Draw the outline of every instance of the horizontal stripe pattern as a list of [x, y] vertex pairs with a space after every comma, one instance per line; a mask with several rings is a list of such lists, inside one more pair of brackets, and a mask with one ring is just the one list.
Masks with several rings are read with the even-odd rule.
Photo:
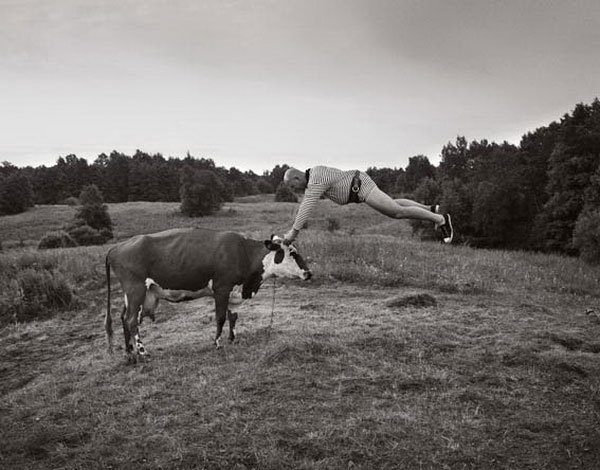
[[[352, 180], [356, 170], [343, 171], [338, 169], [324, 166], [317, 166], [310, 169], [309, 175], [309, 179], [303, 200], [297, 213], [293, 227], [296, 230], [300, 230], [310, 218], [317, 202], [323, 196], [340, 205], [347, 204]], [[362, 203], [376, 186], [372, 179], [365, 172], [360, 172], [361, 186], [359, 193], [359, 199]]]

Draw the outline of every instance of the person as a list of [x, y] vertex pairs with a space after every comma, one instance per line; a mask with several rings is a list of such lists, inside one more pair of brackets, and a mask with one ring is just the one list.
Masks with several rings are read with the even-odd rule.
[[318, 200], [323, 196], [340, 205], [352, 202], [365, 203], [382, 214], [395, 219], [414, 219], [432, 222], [441, 232], [443, 243], [451, 243], [453, 236], [453, 229], [450, 214], [440, 214], [438, 205], [426, 205], [407, 199], [394, 199], [379, 189], [374, 181], [365, 173], [357, 170], [345, 171], [325, 166], [316, 166], [304, 171], [291, 167], [284, 173], [284, 183], [295, 191], [305, 190], [305, 194], [296, 216], [292, 227], [284, 236], [284, 243], [289, 244], [293, 242], [310, 217]]

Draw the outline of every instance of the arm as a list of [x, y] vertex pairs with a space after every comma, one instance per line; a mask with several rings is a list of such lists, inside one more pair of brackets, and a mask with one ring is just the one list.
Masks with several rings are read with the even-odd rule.
[[328, 187], [327, 185], [319, 184], [308, 184], [305, 193], [294, 222], [292, 229], [284, 235], [284, 240], [287, 242], [292, 242], [296, 237], [299, 232], [310, 218], [316, 204]]

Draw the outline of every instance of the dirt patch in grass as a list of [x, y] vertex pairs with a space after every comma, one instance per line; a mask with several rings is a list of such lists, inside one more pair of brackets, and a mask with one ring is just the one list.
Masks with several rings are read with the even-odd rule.
[[387, 299], [384, 303], [387, 308], [400, 308], [412, 306], [413, 307], [432, 307], [437, 305], [437, 299], [433, 296], [429, 294], [425, 293], [415, 293]]

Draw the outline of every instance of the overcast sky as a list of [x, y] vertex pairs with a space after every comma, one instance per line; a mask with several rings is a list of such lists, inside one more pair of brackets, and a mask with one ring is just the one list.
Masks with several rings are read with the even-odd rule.
[[131, 155], [136, 149], [183, 158], [188, 151], [195, 157], [213, 158], [217, 165], [261, 172], [281, 162], [302, 168], [322, 163], [342, 168], [405, 167], [410, 156], [422, 154], [438, 165], [441, 148], [461, 134], [468, 139], [518, 143], [524, 133], [557, 120], [580, 102], [589, 103], [600, 94], [600, 0], [476, 0], [288, 0], [0, 0], [0, 159], [21, 166], [54, 165], [58, 157], [73, 153], [92, 162], [100, 153], [115, 150]]

